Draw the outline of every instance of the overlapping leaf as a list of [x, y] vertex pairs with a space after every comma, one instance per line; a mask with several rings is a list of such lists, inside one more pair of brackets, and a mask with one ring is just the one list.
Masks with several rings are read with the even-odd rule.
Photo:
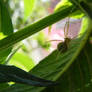
[[[70, 6], [70, 8], [68, 7], [66, 9], [63, 9], [60, 11], [56, 13], [46, 17], [46, 18], [44, 18], [39, 21], [25, 28], [20, 30], [19, 32], [16, 32], [16, 33], [12, 34], [11, 35], [0, 41], [0, 47], [1, 49], [0, 50], [5, 51], [3, 49], [5, 49], [11, 47], [11, 45], [14, 45], [17, 42], [29, 36], [29, 35], [32, 35], [33, 33], [35, 33], [46, 27], [47, 26], [54, 23], [57, 21], [65, 17], [66, 16], [68, 15], [66, 13], [69, 13], [67, 11], [70, 11], [70, 8], [72, 8], [73, 6]], [[20, 80], [18, 81], [20, 83], [21, 81], [24, 81], [18, 78], [16, 78], [13, 76], [14, 74], [12, 74], [12, 72], [9, 72], [9, 71], [12, 71], [12, 69], [11, 68], [9, 68], [10, 70], [7, 71], [12, 74], [12, 77], [10, 77], [10, 75], [7, 74], [2, 74], [2, 72], [1, 72], [1, 81], [2, 81], [2, 77], [4, 80], [3, 82], [5, 81], [6, 82], [6, 81], [15, 81], [16, 82], [16, 79]], [[6, 76], [8, 76], [8, 78], [11, 78], [10, 80], [8, 79], [8, 80], [6, 79]], [[53, 20], [52, 17], [55, 18], [56, 20]], [[12, 77], [14, 77], [14, 80], [12, 80]], [[7, 66], [6, 67], [4, 66], [5, 68], [7, 68]], [[63, 13], [63, 12], [66, 12], [66, 13]], [[48, 85], [51, 85], [51, 84], [48, 84]], [[6, 71], [4, 71], [6, 73]], [[44, 83], [43, 85], [45, 85]], [[30, 31], [31, 28], [31, 31]], [[19, 76], [19, 75], [16, 75]], [[32, 82], [32, 81], [29, 81]], [[20, 33], [20, 32], [22, 32]], [[20, 39], [20, 38], [22, 38]], [[3, 40], [5, 40], [3, 41]], [[6, 45], [6, 44], [8, 44]], [[23, 78], [21, 77], [21, 78]], [[66, 11], [65, 11], [66, 10]], [[63, 15], [64, 14], [64, 15]], [[61, 15], [62, 15], [62, 16]], [[49, 21], [48, 21], [49, 20]], [[26, 32], [26, 33], [25, 33]], [[18, 37], [19, 37], [19, 38]], [[9, 42], [10, 41], [10, 42]], [[2, 48], [3, 47], [3, 48]], [[2, 66], [1, 66], [2, 67]], [[22, 71], [22, 70], [21, 70]], [[25, 80], [24, 80], [25, 81]]]
[[[50, 55], [46, 58], [33, 69], [32, 69], [31, 73], [50, 80], [59, 80], [60, 83], [60, 79], [62, 81], [60, 87], [55, 87], [57, 88], [55, 89], [60, 88], [61, 91], [66, 91], [64, 92], [71, 91], [79, 91], [83, 92], [83, 89], [86, 92], [85, 88], [86, 88], [90, 87], [89, 91], [91, 89], [90, 84], [91, 86], [91, 74], [90, 69], [91, 71], [90, 65], [92, 64], [87, 64], [89, 63], [85, 61], [89, 61], [90, 63], [91, 54], [89, 53], [91, 53], [89, 49], [92, 49], [89, 44], [87, 45], [85, 45], [92, 30], [92, 25], [91, 27], [92, 21], [88, 19], [87, 18], [85, 26], [82, 27], [84, 28], [83, 31], [84, 31], [82, 35], [77, 39], [72, 41], [71, 42], [70, 46], [67, 52], [66, 53], [62, 53], [57, 59], [57, 56], [59, 52], [57, 51], [55, 51]], [[39, 92], [45, 88], [35, 87], [28, 86], [22, 85], [18, 85], [16, 84], [9, 87], [10, 88], [2, 89], [1, 92], [26, 92], [24, 91], [29, 92]], [[28, 36], [28, 35], [24, 37], [22, 36], [23, 37], [15, 42], [17, 42], [23, 39]], [[84, 47], [83, 54], [80, 54], [80, 52], [81, 52]], [[77, 78], [81, 80], [79, 81], [77, 81]], [[41, 28], [43, 28], [47, 26], [49, 25], [47, 25], [43, 27]], [[40, 29], [38, 30], [36, 30], [36, 32], [40, 30], [42, 30]], [[76, 75], [73, 74], [75, 71]], [[68, 85], [66, 88], [66, 86], [64, 87], [64, 86], [65, 85]], [[82, 59], [84, 62], [81, 62]], [[76, 85], [73, 83], [76, 82]], [[49, 92], [50, 89], [48, 89], [48, 92]], [[13, 75], [15, 74], [17, 73], [13, 73]], [[62, 84], [63, 82], [65, 84], [63, 85], [63, 84]], [[32, 34], [35, 33], [34, 31]], [[11, 44], [14, 44], [14, 40], [13, 43]], [[63, 90], [63, 87], [65, 88]], [[51, 89], [52, 91], [54, 90], [52, 89]], [[10, 38], [5, 38], [8, 39]], [[76, 43], [71, 43], [74, 42]], [[82, 58], [81, 60], [79, 59]], [[6, 41], [5, 39], [4, 41]], [[77, 58], [78, 56], [78, 60]], [[84, 65], [82, 64], [84, 63]], [[84, 57], [85, 56], [87, 57]], [[3, 74], [2, 75], [3, 77]]]
[[51, 88], [48, 88], [45, 90], [41, 92], [54, 92], [52, 91], [56, 92], [61, 90], [63, 92], [91, 92], [92, 90], [92, 77], [91, 79], [92, 75], [92, 60], [91, 62], [92, 58], [92, 51], [91, 53], [92, 49], [92, 44], [88, 43], [87, 42], [85, 46], [75, 61], [70, 67], [63, 75], [64, 76], [62, 76], [57, 80], [60, 81], [61, 85]]
[[14, 66], [2, 65], [0, 65], [0, 83], [11, 82], [15, 82], [24, 84], [28, 84], [32, 86], [44, 86], [42, 87], [47, 86], [52, 86], [58, 84], [55, 82], [51, 81], [42, 79], [34, 76], [35, 75], [30, 74], [27, 72], [26, 72], [23, 70]]
[[89, 0], [68, 0], [70, 1], [75, 5], [83, 12], [85, 13], [83, 14], [85, 14], [92, 19], [92, 2]]
[[[86, 60], [85, 60], [82, 62], [80, 61], [86, 58], [87, 60], [87, 57], [85, 57], [80, 60], [81, 55], [80, 53], [82, 49], [83, 48], [90, 49], [90, 45], [86, 45], [88, 46], [86, 47], [85, 48], [85, 44], [91, 32], [92, 27], [90, 25], [91, 21], [90, 21], [87, 19], [86, 18], [83, 28], [82, 33], [83, 31], [83, 35], [77, 39], [72, 41], [70, 45], [70, 47], [66, 53], [62, 53], [57, 59], [58, 51], [55, 51], [41, 62], [34, 68], [32, 69], [31, 73], [50, 80], [59, 80], [59, 83], [61, 79], [61, 85], [57, 87], [56, 86], [56, 90], [58, 88], [62, 91], [69, 92], [67, 91], [74, 90], [72, 91], [76, 90], [81, 92], [83, 91], [79, 91], [83, 89], [84, 90], [82, 87], [82, 86], [86, 88], [86, 86], [91, 87], [88, 85], [90, 81], [90, 86], [91, 84], [91, 80], [89, 75], [92, 73], [88, 71], [92, 69], [89, 69], [88, 61], [87, 63]], [[29, 92], [41, 92], [41, 90], [45, 89], [43, 88], [33, 87], [29, 87], [29, 86], [23, 89], [23, 87], [26, 85], [16, 85], [18, 84], [14, 85], [7, 89], [8, 90], [10, 91], [8, 92], [12, 92], [12, 89], [15, 92], [26, 92], [24, 91]], [[64, 85], [67, 85], [67, 88], [65, 89]], [[16, 91], [15, 87], [17, 87], [18, 90]], [[89, 49], [87, 53], [91, 54], [90, 53], [92, 52], [89, 53], [89, 51]], [[86, 78], [86, 76], [89, 76], [89, 78]], [[86, 82], [82, 84], [82, 81]], [[73, 83], [76, 82], [76, 84], [70, 84]], [[81, 56], [85, 55], [85, 53], [83, 52], [84, 54]], [[82, 66], [83, 65], [82, 64], [84, 61], [84, 65]], [[4, 92], [7, 90], [5, 88]], [[78, 82], [77, 79], [80, 79]], [[75, 73], [77, 74], [73, 74], [73, 72]], [[83, 80], [82, 78], [81, 76], [83, 76]], [[74, 89], [72, 89], [73, 87], [74, 85]], [[79, 57], [77, 60], [78, 55]], [[82, 70], [81, 67], [80, 69], [81, 65], [82, 67]], [[86, 25], [88, 26], [84, 27]], [[73, 67], [69, 68], [71, 66]], [[77, 69], [74, 68], [78, 67], [77, 68]], [[72, 68], [71, 72], [70, 70]], [[74, 82], [71, 81], [73, 80]], [[61, 87], [62, 89], [59, 88]], [[90, 57], [92, 56], [88, 56]], [[84, 72], [84, 76], [83, 74]], [[61, 86], [62, 84], [62, 88]], [[53, 58], [54, 57], [56, 58]], [[74, 77], [76, 78], [73, 78]]]

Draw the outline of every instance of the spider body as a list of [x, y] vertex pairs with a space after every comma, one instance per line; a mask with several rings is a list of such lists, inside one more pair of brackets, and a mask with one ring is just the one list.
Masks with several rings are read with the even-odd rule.
[[57, 47], [58, 51], [61, 53], [63, 53], [67, 51], [68, 50], [69, 42], [72, 40], [69, 38], [65, 38], [64, 42], [60, 42]]

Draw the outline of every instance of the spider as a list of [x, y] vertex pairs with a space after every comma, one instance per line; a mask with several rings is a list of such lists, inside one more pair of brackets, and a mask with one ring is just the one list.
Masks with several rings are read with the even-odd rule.
[[[69, 25], [69, 19], [71, 18], [68, 18], [68, 20], [65, 25], [64, 30], [64, 35], [65, 37], [63, 42], [61, 41], [57, 46], [57, 48], [60, 53], [63, 53], [67, 51], [69, 46], [69, 44], [71, 40], [72, 39], [68, 37], [68, 33]], [[65, 31], [66, 26], [67, 26], [67, 30]]]
[[[57, 45], [57, 49], [60, 53], [63, 53], [66, 52], [68, 50], [69, 44], [71, 40], [71, 38], [68, 37], [68, 30], [69, 30], [69, 20], [70, 18], [68, 18], [68, 21], [66, 23], [64, 27], [64, 36], [65, 36], [64, 41], [61, 40], [51, 40], [49, 41], [50, 42], [50, 41], [62, 41]], [[67, 29], [66, 28], [67, 28]], [[66, 30], [65, 30], [66, 29]]]
[[[75, 38], [80, 34], [78, 34], [72, 38], [73, 37], [69, 37], [68, 32], [69, 32], [69, 28], [70, 24], [69, 26], [70, 18], [69, 16], [68, 19], [65, 24], [64, 29], [64, 41], [62, 40], [51, 40], [48, 42], [55, 41], [60, 41], [60, 42], [57, 46], [57, 50], [59, 53], [63, 53], [67, 51], [69, 48], [71, 40], [73, 43], [76, 43], [77, 39]], [[78, 24], [78, 28], [81, 28], [79, 26]], [[74, 24], [75, 26], [75, 23]], [[77, 41], [77, 43], [78, 43], [78, 42]]]

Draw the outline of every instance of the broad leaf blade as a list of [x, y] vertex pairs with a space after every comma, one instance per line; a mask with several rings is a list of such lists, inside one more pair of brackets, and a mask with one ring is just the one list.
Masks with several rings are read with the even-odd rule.
[[[81, 34], [81, 37], [76, 40], [73, 41], [76, 43], [72, 44], [72, 41], [69, 49], [66, 53], [62, 53], [58, 58], [57, 60], [56, 57], [58, 53], [58, 51], [54, 51], [52, 54], [47, 57], [34, 68], [31, 70], [31, 73], [47, 79], [52, 80], [57, 80], [63, 76], [66, 76], [65, 72], [68, 71], [69, 68], [76, 59], [79, 54], [80, 56], [80, 53], [83, 47], [84, 47], [87, 40], [91, 32], [92, 27], [91, 27], [90, 23], [91, 25], [91, 21], [88, 19], [87, 18], [85, 22], [86, 27], [83, 26], [83, 30], [84, 32], [82, 36]], [[14, 85], [9, 88], [9, 92], [13, 92], [11, 91], [14, 90], [16, 92], [15, 89], [15, 87], [18, 87], [19, 91], [20, 92], [21, 92], [20, 90], [22, 90], [22, 92], [23, 92], [27, 91], [26, 92], [32, 91], [30, 92], [39, 92], [45, 88], [26, 87], [27, 88], [23, 89], [23, 85], [20, 85], [20, 86], [16, 84], [17, 85]], [[65, 84], [67, 83], [65, 79], [65, 83], [66, 82]], [[79, 76], [78, 78], [80, 78]], [[77, 82], [76, 84], [78, 84]], [[77, 79], [77, 76], [76, 77]], [[64, 84], [64, 81], [63, 82]]]
[[52, 92], [50, 91], [55, 92], [61, 91], [64, 92], [91, 92], [92, 90], [92, 78], [91, 80], [92, 74], [92, 61], [91, 63], [92, 57], [92, 51], [91, 53], [92, 49], [92, 45], [90, 43], [86, 43], [85, 47], [83, 49], [75, 61], [71, 66], [63, 75], [64, 76], [62, 76], [57, 80], [60, 81], [61, 85], [57, 86], [58, 87], [48, 88], [41, 92]]

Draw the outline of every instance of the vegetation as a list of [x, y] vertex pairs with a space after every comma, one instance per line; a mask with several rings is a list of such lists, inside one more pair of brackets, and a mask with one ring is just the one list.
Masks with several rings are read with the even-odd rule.
[[[24, 28], [19, 29], [16, 33], [14, 30], [10, 15], [8, 9], [9, 9], [8, 4], [9, 0], [0, 0], [0, 50], [0, 92], [91, 92], [92, 90], [92, 61], [91, 63], [92, 57], [92, 45], [91, 41], [92, 31], [92, 1], [90, 0], [64, 0], [59, 3], [56, 7], [55, 12], [33, 23], [26, 26], [27, 19], [33, 7], [36, 7], [34, 3], [35, 3], [35, 0], [29, 0], [32, 5], [31, 9], [29, 9], [26, 12], [26, 8], [28, 8], [29, 4], [28, 0], [24, 0], [25, 8], [25, 15], [24, 20], [20, 22], [23, 23]], [[39, 32], [45, 28], [67, 17], [80, 18], [81, 18], [82, 22], [80, 32], [77, 38], [76, 39], [72, 39], [69, 44], [69, 48], [63, 52], [59, 52], [57, 49], [45, 58], [38, 64], [34, 67], [34, 64], [32, 60], [25, 54], [18, 53], [17, 52], [17, 50], [22, 47], [17, 45], [17, 49], [14, 49], [14, 45], [30, 36], [32, 36], [36, 33]], [[20, 66], [20, 68], [18, 68], [14, 66], [9, 66], [10, 62], [11, 62], [10, 59], [14, 60], [14, 62], [22, 60], [23, 62], [20, 62], [25, 66]], [[16, 58], [12, 57], [16, 52]], [[15, 25], [17, 29], [18, 28], [20, 27]], [[16, 83], [9, 83], [7, 82], [12, 82], [11, 81]], [[24, 45], [23, 49], [26, 50]], [[42, 87], [37, 87], [39, 86], [44, 86]], [[46, 87], [46, 86], [50, 86], [51, 87]], [[23, 60], [22, 59], [21, 57], [23, 57]], [[23, 68], [24, 70], [20, 69]], [[27, 62], [31, 61], [30, 62], [30, 63]], [[39, 77], [34, 77], [37, 76]]]

